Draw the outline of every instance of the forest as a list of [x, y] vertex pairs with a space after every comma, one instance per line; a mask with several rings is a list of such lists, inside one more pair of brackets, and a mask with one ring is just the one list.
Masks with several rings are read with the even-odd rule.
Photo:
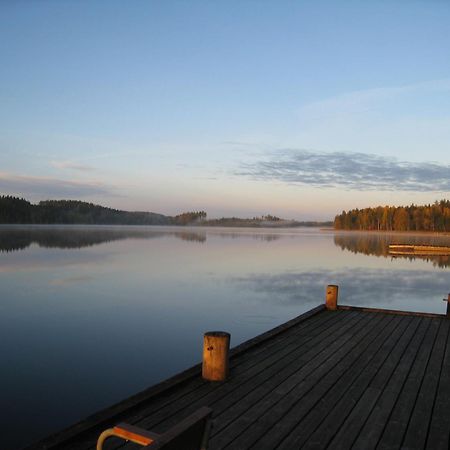
[[191, 224], [206, 217], [205, 211], [183, 213], [174, 217], [150, 212], [128, 212], [76, 200], [48, 200], [33, 204], [22, 198], [10, 196], [0, 196], [0, 223], [5, 224], [93, 224], [116, 225], [184, 225]]
[[441, 200], [431, 204], [420, 206], [413, 204], [409, 206], [379, 206], [374, 208], [354, 209], [348, 211], [344, 211], [335, 217], [334, 224], [334, 228], [340, 230], [366, 230], [389, 231], [419, 231], [446, 232], [450, 231], [450, 200]]
[[332, 222], [286, 220], [269, 214], [258, 217], [249, 218], [225, 217], [218, 219], [207, 219], [207, 213], [203, 210], [186, 212], [173, 216], [168, 216], [151, 212], [132, 212], [119, 210], [76, 200], [48, 200], [33, 204], [22, 198], [11, 196], [0, 196], [0, 224], [81, 224], [92, 225], [96, 224], [103, 225], [172, 225], [185, 226], [189, 225], [202, 226], [245, 227], [332, 227]]

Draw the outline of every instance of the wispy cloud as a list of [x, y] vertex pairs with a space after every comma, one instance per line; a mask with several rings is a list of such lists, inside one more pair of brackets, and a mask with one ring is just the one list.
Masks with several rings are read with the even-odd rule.
[[51, 161], [50, 163], [52, 167], [59, 169], [70, 170], [83, 171], [83, 172], [96, 170], [94, 167], [72, 161]]
[[328, 151], [361, 151], [374, 154], [395, 155], [404, 159], [412, 157], [417, 161], [424, 155], [429, 158], [449, 163], [450, 121], [449, 109], [444, 106], [450, 102], [450, 78], [423, 82], [400, 86], [387, 86], [347, 92], [300, 105], [296, 110], [296, 128], [290, 140], [282, 140], [278, 142], [294, 142], [299, 144], [282, 144], [277, 147], [298, 146], [302, 148], [313, 148]]
[[372, 154], [339, 152], [316, 152], [305, 150], [284, 149], [271, 154], [267, 157], [251, 163], [244, 163], [234, 174], [249, 177], [256, 180], [272, 181], [326, 188], [342, 188], [352, 190], [410, 191], [425, 192], [437, 191], [435, 192], [450, 191], [450, 166], [433, 162], [409, 162]]
[[6, 193], [17, 195], [32, 196], [59, 197], [81, 197], [93, 195], [102, 195], [115, 196], [114, 187], [95, 181], [88, 181], [84, 182], [68, 180], [64, 180], [47, 177], [39, 177], [13, 174], [4, 172], [0, 172], [0, 191]]
[[422, 82], [399, 86], [392, 86], [376, 88], [347, 92], [325, 99], [319, 100], [305, 105], [299, 109], [299, 113], [302, 120], [314, 121], [320, 119], [336, 116], [340, 118], [344, 115], [349, 115], [360, 114], [372, 110], [382, 108], [386, 102], [403, 102], [405, 98], [419, 98], [436, 94], [441, 94], [448, 95], [450, 92], [450, 79], [441, 79]]

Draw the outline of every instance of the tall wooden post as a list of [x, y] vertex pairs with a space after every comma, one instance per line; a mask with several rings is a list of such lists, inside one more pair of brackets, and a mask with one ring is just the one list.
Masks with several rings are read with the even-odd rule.
[[336, 285], [328, 285], [326, 289], [326, 308], [329, 310], [337, 310], [338, 300], [338, 286]]
[[229, 356], [230, 334], [226, 332], [218, 331], [212, 331], [204, 334], [203, 356], [202, 373], [203, 378], [210, 381], [223, 381], [228, 377], [229, 369]]
[[[450, 318], [450, 294], [449, 292], [447, 301], [446, 316], [449, 320]], [[445, 299], [444, 300], [445, 302]]]

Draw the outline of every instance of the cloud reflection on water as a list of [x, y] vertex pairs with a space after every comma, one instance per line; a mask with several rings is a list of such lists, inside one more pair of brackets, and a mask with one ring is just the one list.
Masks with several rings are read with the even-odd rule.
[[[340, 286], [340, 303], [355, 306], [386, 307], [393, 307], [397, 304], [402, 305], [401, 309], [405, 309], [405, 299], [407, 299], [407, 309], [427, 311], [433, 310], [440, 311], [442, 304], [441, 299], [448, 291], [450, 286], [449, 274], [444, 272], [408, 270], [372, 269], [366, 268], [351, 268], [339, 270], [329, 270], [319, 269], [312, 271], [297, 273], [292, 272], [277, 274], [255, 274], [243, 277], [235, 277], [232, 281], [245, 289], [262, 294], [271, 302], [275, 297], [279, 303], [303, 305], [307, 304], [316, 305], [322, 303], [325, 297], [325, 286], [329, 284], [336, 284]], [[430, 306], [429, 300], [435, 302]]]

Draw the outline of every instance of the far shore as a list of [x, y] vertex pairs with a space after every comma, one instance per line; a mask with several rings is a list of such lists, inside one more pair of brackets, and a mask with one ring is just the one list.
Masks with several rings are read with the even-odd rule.
[[330, 231], [346, 233], [359, 233], [382, 234], [393, 234], [398, 235], [431, 236], [450, 236], [450, 232], [446, 231], [417, 231], [413, 230], [405, 231], [383, 230], [348, 230], [329, 228], [323, 228], [322, 231]]

